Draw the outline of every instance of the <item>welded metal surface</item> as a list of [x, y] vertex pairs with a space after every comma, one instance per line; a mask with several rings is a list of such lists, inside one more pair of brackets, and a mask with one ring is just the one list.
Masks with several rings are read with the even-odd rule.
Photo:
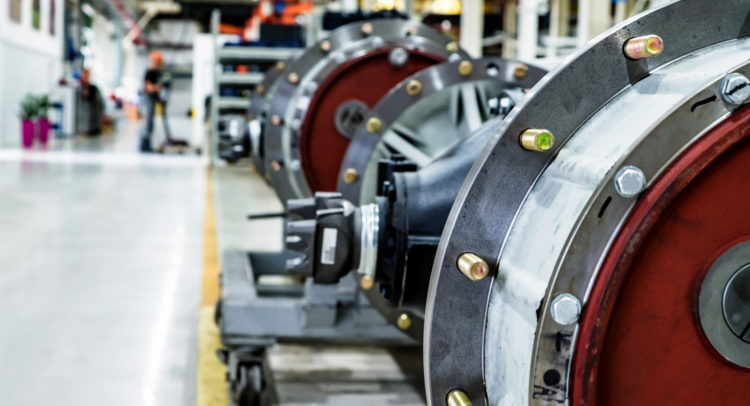
[[[578, 126], [608, 100], [627, 86], [642, 79], [658, 67], [699, 49], [724, 41], [748, 36], [750, 29], [747, 19], [747, 5], [742, 1], [705, 2], [693, 0], [686, 0], [664, 6], [615, 28], [575, 56], [573, 60], [551, 75], [533, 90], [523, 107], [511, 113], [510, 121], [498, 127], [498, 135], [485, 150], [466, 182], [453, 211], [441, 245], [433, 274], [430, 297], [436, 299], [427, 305], [430, 324], [425, 333], [426, 341], [425, 355], [428, 396], [433, 404], [442, 404], [448, 391], [457, 387], [464, 389], [475, 404], [486, 404], [483, 381], [483, 332], [488, 296], [493, 281], [472, 282], [465, 279], [455, 268], [455, 260], [462, 252], [471, 251], [492, 262], [500, 258], [505, 238], [519, 208], [538, 175]], [[666, 50], [657, 57], [635, 61], [623, 57], [621, 47], [626, 39], [655, 32], [664, 38]], [[518, 145], [517, 137], [525, 128], [547, 128], [553, 132], [558, 142], [555, 148], [547, 153], [524, 152]], [[502, 173], [504, 176], [479, 176], [488, 173]], [[465, 205], [474, 209], [460, 210]], [[528, 381], [521, 386], [529, 387]]]
[[[400, 153], [421, 167], [452, 148], [462, 139], [468, 136], [490, 117], [487, 102], [489, 98], [499, 96], [503, 89], [512, 88], [529, 89], [547, 72], [542, 69], [515, 61], [498, 58], [483, 58], [483, 59], [449, 62], [425, 69], [404, 80], [392, 89], [382, 98], [365, 119], [378, 118], [382, 123], [382, 129], [374, 134], [361, 125], [353, 138], [342, 163], [337, 190], [349, 201], [365, 203], [371, 201], [374, 195], [378, 159], [386, 158], [392, 153]], [[352, 169], [361, 174], [357, 182], [347, 183], [344, 179], [345, 172]], [[473, 66], [469, 75], [462, 75], [458, 67], [468, 62]], [[415, 80], [421, 88], [417, 94], [411, 95], [409, 90]], [[516, 75], [517, 69], [523, 69], [524, 75]]]
[[[355, 23], [339, 28], [323, 41], [330, 43], [330, 49], [326, 50], [322, 49], [319, 43], [309, 49], [292, 64], [288, 68], [288, 72], [296, 74], [296, 80], [290, 81], [288, 74], [285, 80], [280, 80], [276, 93], [269, 105], [268, 117], [277, 116], [279, 120], [277, 125], [272, 124], [265, 129], [266, 170], [281, 200], [285, 201], [291, 198], [306, 197], [311, 195], [299, 158], [299, 130], [303, 123], [310, 99], [321, 82], [342, 63], [362, 57], [371, 52], [396, 47], [401, 47], [431, 55], [441, 59], [447, 59], [453, 52], [446, 49], [450, 40], [440, 33], [425, 26], [402, 20], [376, 20], [363, 23]], [[363, 24], [370, 24], [372, 32], [368, 34], [363, 33], [362, 28]]]

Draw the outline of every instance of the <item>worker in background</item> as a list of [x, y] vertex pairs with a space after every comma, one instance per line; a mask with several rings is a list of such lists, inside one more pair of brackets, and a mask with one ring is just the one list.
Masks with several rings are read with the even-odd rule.
[[97, 86], [90, 82], [90, 70], [84, 67], [79, 78], [79, 98], [80, 96], [79, 120], [78, 124], [80, 132], [85, 135], [92, 136], [100, 135], [102, 131], [102, 121], [104, 117], [104, 101], [101, 93]]
[[162, 53], [158, 51], [154, 51], [149, 54], [150, 62], [150, 66], [145, 75], [144, 96], [144, 101], [146, 112], [146, 121], [145, 126], [141, 135], [141, 143], [140, 148], [142, 152], [152, 152], [151, 138], [156, 107], [159, 103], [161, 107], [162, 120], [167, 144], [171, 143], [172, 139], [166, 115], [167, 107], [166, 109], [168, 95], [170, 84], [169, 75], [163, 69], [164, 62]]

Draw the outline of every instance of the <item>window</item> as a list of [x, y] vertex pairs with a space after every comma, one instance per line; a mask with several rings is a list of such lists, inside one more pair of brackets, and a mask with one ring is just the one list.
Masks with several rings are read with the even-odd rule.
[[33, 0], [32, 5], [32, 27], [35, 29], [39, 30], [41, 27], [41, 0]]
[[49, 0], [50, 2], [49, 24], [49, 34], [53, 36], [55, 35], [55, 24], [56, 20], [55, 16], [56, 10], [55, 8], [56, 4], [56, 0]]
[[22, 0], [9, 0], [9, 16], [10, 20], [17, 23], [21, 23], [21, 18]]

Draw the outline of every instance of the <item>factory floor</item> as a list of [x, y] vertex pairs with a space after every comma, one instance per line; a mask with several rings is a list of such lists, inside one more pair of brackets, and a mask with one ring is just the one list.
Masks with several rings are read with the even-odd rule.
[[[139, 124], [118, 119], [116, 133], [99, 137], [53, 140], [51, 147], [32, 151], [0, 150], [0, 242], [0, 264], [0, 305], [4, 310], [0, 319], [0, 392], [3, 405], [36, 405], [50, 403], [61, 405], [227, 405], [224, 371], [214, 353], [220, 342], [211, 316], [218, 292], [217, 275], [221, 268], [220, 253], [227, 249], [274, 249], [281, 246], [281, 224], [279, 220], [245, 221], [246, 214], [276, 211], [281, 207], [270, 188], [246, 165], [209, 168], [206, 157], [190, 156], [142, 155], [137, 152]], [[395, 351], [374, 347], [311, 347], [300, 344], [275, 347], [269, 352], [281, 405], [422, 405], [418, 349]], [[191, 131], [191, 122], [185, 118], [172, 119], [173, 133]]]

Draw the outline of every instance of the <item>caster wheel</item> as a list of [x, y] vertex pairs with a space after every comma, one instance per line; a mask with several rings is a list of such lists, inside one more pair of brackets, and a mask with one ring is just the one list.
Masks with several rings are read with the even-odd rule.
[[259, 364], [254, 364], [240, 367], [240, 374], [236, 392], [238, 395], [237, 404], [240, 406], [261, 406], [262, 378], [262, 368]]

